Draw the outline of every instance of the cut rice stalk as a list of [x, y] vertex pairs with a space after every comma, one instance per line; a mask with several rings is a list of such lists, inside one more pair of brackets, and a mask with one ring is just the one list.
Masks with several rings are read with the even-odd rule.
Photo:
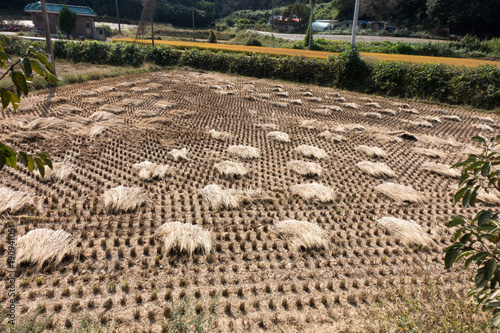
[[248, 169], [241, 163], [229, 161], [222, 161], [224, 162], [216, 163], [214, 167], [221, 175], [225, 176], [236, 177], [240, 177], [245, 175], [248, 173]]
[[45, 169], [46, 172], [44, 177], [43, 180], [48, 181], [58, 180], [60, 181], [68, 178], [73, 172], [73, 167], [70, 165], [61, 162], [57, 163], [53, 163], [53, 167], [52, 169], [48, 168]]
[[396, 115], [396, 111], [395, 111], [391, 109], [383, 109], [378, 111], [380, 112], [378, 113], [389, 115], [394, 116]]
[[167, 156], [175, 161], [184, 160], [188, 160], [187, 154], [188, 152], [189, 151], [185, 148], [181, 148], [183, 149], [173, 149], [172, 151], [168, 152]]
[[424, 230], [420, 225], [413, 221], [409, 221], [392, 217], [384, 217], [376, 221], [379, 224], [387, 230], [388, 234], [394, 237], [399, 240], [403, 243], [407, 245], [413, 245], [415, 244], [425, 246], [429, 246], [434, 243], [428, 234]]
[[450, 115], [448, 116], [444, 116], [443, 118], [447, 120], [459, 122], [461, 121], [460, 117], [459, 117], [455, 115]]
[[449, 165], [442, 164], [430, 162], [431, 163], [426, 163], [422, 164], [421, 169], [437, 174], [449, 177], [455, 178], [459, 178], [461, 174], [457, 169], [451, 169]]
[[75, 243], [71, 234], [63, 230], [56, 231], [49, 229], [37, 229], [29, 231], [26, 235], [17, 238], [16, 267], [20, 267], [22, 264], [26, 264], [35, 266], [35, 270], [41, 270], [46, 264], [45, 268], [52, 268], [56, 266], [68, 255], [72, 254], [75, 247]]
[[290, 248], [295, 251], [300, 250], [308, 250], [317, 249], [315, 250], [327, 249], [331, 246], [327, 232], [315, 223], [305, 221], [289, 220], [286, 220], [275, 223], [275, 228], [278, 233], [290, 243]]
[[212, 128], [209, 132], [209, 134], [213, 139], [221, 141], [225, 141], [230, 139], [231, 138], [231, 134], [227, 132], [221, 131], [216, 131], [213, 129]]
[[105, 209], [111, 212], [118, 212], [120, 211], [127, 212], [135, 210], [143, 204], [147, 202], [148, 197], [144, 189], [140, 188], [134, 188], [119, 186], [106, 191], [105, 191], [102, 197], [103, 203]]
[[473, 127], [478, 130], [493, 133], [494, 131], [490, 126], [482, 124], [474, 124]]
[[413, 147], [410, 149], [416, 153], [432, 158], [443, 158], [447, 155], [445, 153], [439, 150], [434, 149], [430, 149], [418, 147]]
[[382, 117], [380, 113], [372, 112], [366, 112], [368, 113], [364, 113], [362, 114], [366, 117], [377, 119], [381, 119]]
[[324, 109], [311, 109], [310, 111], [313, 113], [321, 115], [326, 115], [324, 116], [330, 115], [331, 112], [330, 109], [326, 108], [322, 108]]
[[496, 206], [500, 205], [500, 192], [499, 192], [495, 190], [491, 190], [487, 193], [483, 190], [477, 194], [477, 200], [478, 200], [488, 205], [491, 205]]
[[375, 158], [383, 158], [387, 157], [387, 153], [382, 149], [378, 147], [370, 147], [365, 145], [361, 145], [357, 147], [356, 146], [355, 150], [363, 153], [370, 157]]
[[272, 131], [274, 132], [270, 132], [265, 136], [270, 139], [281, 142], [290, 142], [290, 139], [287, 133], [276, 131]]
[[379, 177], [387, 176], [388, 177], [396, 177], [395, 173], [387, 164], [383, 163], [375, 163], [367, 161], [363, 161], [358, 163], [355, 165], [363, 171], [372, 176]]
[[346, 141], [346, 139], [342, 136], [338, 134], [334, 134], [329, 131], [325, 131], [318, 134], [318, 137], [323, 138], [332, 142], [336, 142], [336, 143], [344, 141]]
[[343, 106], [347, 108], [354, 109], [359, 109], [359, 105], [358, 105], [355, 103], [342, 103]]
[[386, 183], [382, 184], [375, 187], [375, 191], [377, 191], [385, 195], [394, 200], [397, 204], [401, 204], [406, 202], [413, 203], [422, 203], [426, 201], [426, 197], [409, 186], [405, 186], [400, 184], [396, 184], [391, 182]]
[[287, 167], [298, 174], [302, 176], [311, 177], [318, 176], [322, 176], [323, 172], [323, 169], [320, 164], [319, 164], [312, 162], [307, 162], [305, 161], [295, 160], [288, 163], [287, 162]]
[[378, 103], [374, 102], [369, 102], [371, 103], [366, 103], [365, 105], [370, 107], [377, 108], [381, 108], [381, 107]]
[[436, 123], [441, 123], [441, 121], [439, 117], [429, 116], [427, 116], [423, 118], [425, 119], [425, 120], [429, 122]]
[[16, 191], [12, 189], [4, 187], [0, 187], [0, 214], [8, 211], [12, 214], [21, 211], [27, 207], [35, 204], [33, 196], [25, 192], [20, 191]]
[[322, 185], [314, 182], [314, 183], [294, 185], [290, 187], [291, 194], [298, 196], [307, 201], [311, 201], [324, 203], [328, 203], [334, 201], [335, 197], [335, 193], [333, 188]]
[[294, 151], [308, 158], [323, 159], [328, 157], [328, 155], [325, 150], [324, 150], [320, 148], [308, 145], [300, 145], [294, 149]]
[[210, 232], [196, 225], [178, 222], [171, 222], [165, 223], [156, 231], [155, 236], [161, 239], [165, 248], [167, 254], [174, 252], [181, 253], [185, 253], [190, 256], [194, 253], [198, 252], [205, 253], [210, 253], [213, 241]]
[[138, 173], [139, 178], [143, 180], [164, 179], [165, 177], [170, 176], [174, 173], [174, 168], [168, 165], [159, 165], [148, 161], [144, 161], [144, 162], [133, 164], [132, 167], [139, 170]]
[[105, 111], [95, 111], [89, 118], [89, 120], [94, 122], [98, 122], [112, 119], [112, 118], [116, 117], [116, 114]]
[[260, 153], [258, 149], [250, 146], [237, 145], [239, 146], [232, 146], [228, 147], [227, 152], [231, 155], [246, 159], [251, 159], [258, 158], [260, 157]]

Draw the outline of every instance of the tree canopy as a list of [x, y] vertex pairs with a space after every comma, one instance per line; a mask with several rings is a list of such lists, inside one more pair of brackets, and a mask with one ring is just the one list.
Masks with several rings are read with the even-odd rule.
[[78, 16], [76, 12], [70, 10], [67, 6], [63, 6], [63, 7], [60, 12], [59, 17], [59, 28], [63, 31], [67, 33], [69, 39], [69, 35], [75, 31], [78, 18]]

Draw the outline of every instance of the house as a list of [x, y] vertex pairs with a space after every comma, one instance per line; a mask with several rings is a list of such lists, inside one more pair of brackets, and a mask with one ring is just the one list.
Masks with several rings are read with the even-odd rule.
[[[73, 34], [73, 38], [80, 38], [84, 37], [97, 39], [99, 37], [96, 29], [94, 20], [96, 13], [88, 6], [65, 5], [71, 10], [76, 13], [77, 13], [78, 17], [76, 28]], [[45, 32], [40, 1], [26, 5], [25, 10], [26, 12], [31, 13], [31, 15], [35, 29], [38, 31]], [[47, 12], [49, 21], [50, 33], [56, 35], [59, 22], [59, 14], [64, 5], [60, 4], [46, 3]]]

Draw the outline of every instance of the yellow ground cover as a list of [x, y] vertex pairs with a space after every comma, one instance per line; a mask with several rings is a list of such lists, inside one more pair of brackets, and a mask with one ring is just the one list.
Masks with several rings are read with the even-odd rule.
[[[319, 58], [326, 58], [331, 55], [337, 55], [338, 53], [297, 49], [292, 49], [276, 48], [223, 44], [214, 44], [198, 42], [155, 40], [155, 44], [160, 44], [169, 45], [178, 48], [202, 48], [216, 50], [221, 50], [256, 53], [261, 53], [277, 55], [296, 56]], [[500, 67], [500, 62], [494, 61], [460, 58], [435, 57], [427, 56], [389, 54], [375, 53], [368, 53], [362, 52], [361, 56], [368, 60], [395, 61], [400, 61], [418, 63], [434, 63], [438, 62], [448, 65], [474, 67], [484, 64], [490, 64]], [[137, 42], [143, 44], [151, 44], [151, 40], [138, 40], [123, 38], [119, 39], [113, 39], [114, 42]]]

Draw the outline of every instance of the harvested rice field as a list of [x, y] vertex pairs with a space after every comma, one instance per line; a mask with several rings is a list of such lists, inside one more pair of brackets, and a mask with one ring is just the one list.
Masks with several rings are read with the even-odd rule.
[[[48, 150], [57, 166], [42, 180], [37, 174], [5, 168], [1, 171], [0, 210], [3, 222], [0, 243], [0, 267], [7, 267], [6, 220], [17, 224], [17, 302], [18, 316], [43, 308], [52, 329], [79, 327], [82, 316], [87, 316], [94, 322], [124, 332], [161, 332], [163, 325], [179, 313], [179, 304], [192, 304], [191, 315], [209, 313], [216, 331], [338, 332], [343, 331], [409, 332], [398, 310], [420, 301], [418, 316], [429, 315], [435, 308], [457, 299], [464, 300], [473, 275], [458, 268], [444, 270], [443, 250], [451, 241], [451, 233], [444, 224], [452, 214], [472, 214], [475, 210], [452, 205], [458, 178], [445, 168], [478, 150], [469, 137], [500, 132], [500, 117], [462, 109], [365, 95], [328, 88], [186, 70], [131, 75], [66, 86], [56, 90], [35, 92], [23, 100], [19, 112], [1, 112], [0, 131], [1, 139], [17, 149]], [[0, 306], [9, 303], [7, 274], [1, 269]], [[477, 207], [499, 204], [497, 193], [489, 193]], [[466, 313], [473, 320], [484, 320], [483, 313]]]

